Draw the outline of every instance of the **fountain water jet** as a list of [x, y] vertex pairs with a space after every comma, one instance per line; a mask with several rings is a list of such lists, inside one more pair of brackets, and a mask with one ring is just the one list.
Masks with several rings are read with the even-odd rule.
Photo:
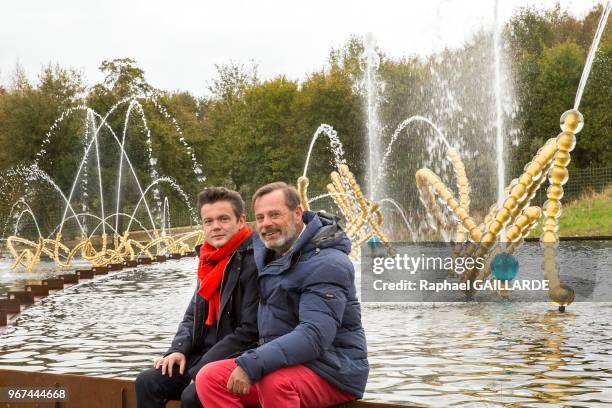
[[499, 0], [495, 0], [494, 5], [493, 49], [494, 73], [495, 114], [496, 142], [497, 178], [497, 203], [500, 208], [504, 200], [505, 176], [504, 144], [503, 133], [503, 127], [504, 123], [503, 119], [502, 100], [501, 58], [501, 45], [500, 47], [501, 36], [499, 24]]
[[337, 135], [337, 133], [332, 126], [325, 124], [321, 124], [315, 132], [311, 140], [307, 154], [302, 177], [306, 178], [313, 148], [320, 135], [325, 134], [329, 140], [331, 150], [334, 156], [334, 167], [337, 167], [345, 163], [343, 146]]
[[591, 70], [595, 55], [597, 50], [612, 8], [612, 1], [608, 0], [600, 17], [593, 41], [589, 50], [576, 95], [573, 109], [578, 110], [585, 87]]
[[452, 149], [447, 139], [443, 133], [432, 121], [425, 117], [418, 115], [414, 115], [401, 122], [392, 135], [378, 168], [375, 184], [382, 182], [384, 176], [388, 158], [392, 151], [393, 145], [398, 138], [401, 132], [410, 124], [417, 121], [423, 122], [432, 127], [436, 134], [444, 143], [447, 149]]
[[[32, 166], [25, 168], [18, 167], [7, 174], [24, 175], [26, 179], [26, 195], [33, 194], [29, 182], [38, 178], [50, 184], [61, 196], [65, 205], [60, 223], [56, 226], [51, 235], [56, 234], [54, 239], [42, 237], [35, 215], [30, 211], [39, 231], [38, 244], [15, 235], [7, 239], [7, 246], [16, 259], [13, 268], [20, 264], [31, 270], [39, 261], [41, 254], [45, 254], [52, 258], [60, 268], [68, 267], [79, 251], [84, 259], [91, 262], [95, 266], [102, 266], [114, 262], [122, 262], [127, 256], [132, 260], [139, 252], [152, 259], [151, 247], [157, 248], [157, 253], [168, 251], [177, 251], [184, 253], [189, 250], [185, 240], [193, 240], [197, 243], [202, 239], [200, 230], [181, 235], [168, 236], [166, 230], [169, 226], [169, 206], [168, 197], [165, 197], [163, 211], [158, 186], [160, 182], [165, 182], [177, 192], [190, 211], [192, 219], [196, 219], [187, 195], [171, 177], [156, 177], [144, 191], [125, 148], [128, 127], [132, 113], [136, 112], [140, 114], [146, 132], [148, 156], [149, 174], [152, 178], [158, 174], [155, 168], [156, 161], [152, 154], [151, 136], [143, 108], [139, 101], [133, 98], [126, 98], [112, 106], [110, 110], [103, 116], [86, 106], [80, 105], [69, 109], [62, 113], [47, 133]], [[85, 111], [85, 133], [83, 137], [83, 154], [75, 174], [69, 194], [66, 196], [53, 179], [37, 166], [46, 153], [46, 145], [50, 142], [52, 133], [67, 116], [76, 111]], [[100, 161], [100, 133], [102, 129], [109, 130], [112, 139], [119, 147], [119, 179], [117, 185], [117, 211], [109, 216], [105, 215], [104, 198]], [[131, 215], [120, 211], [124, 161], [132, 176], [140, 194], [140, 199]], [[88, 166], [92, 147], [95, 147], [98, 181], [100, 192], [99, 201], [101, 216], [92, 214], [88, 211]], [[62, 243], [62, 232], [68, 220], [75, 220], [79, 228], [82, 239], [72, 250]], [[121, 140], [110, 126], [106, 118], [123, 103], [128, 103]], [[143, 244], [128, 237], [132, 223], [138, 224], [151, 240], [148, 244]], [[145, 196], [151, 191], [157, 204], [160, 225], [162, 229], [160, 238], [157, 226]], [[135, 217], [141, 203], [145, 207], [153, 232], [152, 233]], [[199, 168], [191, 147], [186, 144], [178, 123], [174, 120], [175, 127], [180, 135], [180, 141], [191, 156], [194, 171]], [[77, 185], [81, 188], [81, 204], [84, 211], [77, 213], [71, 202], [77, 195]], [[102, 249], [98, 251], [94, 249], [92, 242], [93, 235], [101, 228]], [[119, 217], [128, 217], [129, 223], [125, 233], [119, 234], [118, 224]], [[114, 250], [107, 246], [108, 242], [106, 231], [107, 225], [114, 234]], [[100, 221], [91, 233], [87, 232], [86, 218]], [[110, 218], [115, 218], [115, 228], [106, 221]], [[17, 216], [17, 227], [26, 211]], [[16, 246], [25, 246], [29, 249], [16, 250]], [[160, 105], [156, 103], [158, 109], [163, 110]], [[169, 117], [168, 113], [164, 111], [164, 116]]]
[[383, 203], [389, 203], [395, 207], [399, 212], [405, 224], [405, 225], [409, 231], [412, 240], [414, 243], [416, 239], [416, 235], [413, 228], [410, 224], [402, 207], [394, 200], [390, 198], [385, 198], [381, 200], [380, 201], [381, 206]]
[[372, 200], [384, 193], [385, 187], [379, 183], [375, 182], [377, 164], [380, 160], [381, 128], [379, 121], [378, 113], [380, 102], [380, 94], [382, 86], [378, 76], [378, 69], [380, 65], [380, 58], [376, 50], [376, 41], [372, 33], [365, 34], [364, 49], [364, 53], [362, 57], [364, 66], [363, 73], [363, 86], [365, 94], [368, 158], [366, 178], [367, 182], [367, 193]]

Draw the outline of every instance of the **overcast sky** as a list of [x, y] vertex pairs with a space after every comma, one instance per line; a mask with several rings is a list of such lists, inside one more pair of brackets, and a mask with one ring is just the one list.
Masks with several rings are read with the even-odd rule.
[[[304, 75], [325, 65], [330, 48], [340, 46], [353, 34], [361, 35], [372, 31], [381, 50], [394, 57], [428, 53], [447, 46], [458, 46], [477, 29], [492, 27], [495, 0], [357, 0], [349, 1], [317, 0], [301, 1], [195, 0], [159, 1], [107, 0], [101, 1], [61, 0], [47, 1], [22, 0], [3, 2], [0, 29], [0, 83], [6, 83], [18, 62], [33, 79], [44, 64], [51, 62], [82, 70], [89, 85], [103, 79], [98, 69], [102, 60], [125, 57], [133, 58], [145, 71], [148, 82], [156, 87], [167, 90], [187, 90], [196, 95], [203, 95], [207, 86], [215, 75], [214, 65], [231, 61], [257, 64], [262, 79], [285, 73], [290, 79], [302, 79]], [[502, 20], [507, 20], [517, 8], [528, 5], [543, 8], [552, 7], [558, 0], [500, 0], [499, 11]], [[598, 1], [594, 0], [560, 0], [561, 8], [583, 17]]]

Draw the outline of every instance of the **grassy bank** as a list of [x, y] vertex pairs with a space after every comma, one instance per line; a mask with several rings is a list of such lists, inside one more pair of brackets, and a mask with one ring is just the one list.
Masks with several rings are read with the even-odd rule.
[[[560, 219], [559, 226], [559, 235], [567, 237], [570, 236], [612, 236], [612, 185], [608, 185], [601, 193], [592, 193], [585, 194], [577, 200], [563, 203], [563, 212]], [[539, 236], [541, 233], [541, 227], [539, 226], [532, 232], [531, 236]]]

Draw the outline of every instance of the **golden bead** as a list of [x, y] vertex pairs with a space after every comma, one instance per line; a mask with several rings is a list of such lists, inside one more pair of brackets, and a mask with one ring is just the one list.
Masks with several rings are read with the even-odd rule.
[[565, 112], [561, 115], [560, 120], [560, 126], [562, 130], [575, 133], [579, 133], [581, 131], [584, 124], [584, 119], [582, 114], [577, 110], [573, 109]]
[[569, 152], [560, 150], [556, 152], [555, 159], [555, 164], [565, 167], [569, 164], [571, 160], [571, 156]]
[[508, 196], [505, 200], [503, 206], [505, 208], [511, 211], [515, 208], [517, 204], [517, 200], [516, 198], [512, 196]]
[[[525, 173], [529, 174], [531, 177], [533, 181], [537, 180], [541, 177], [542, 173], [542, 165], [537, 162], [530, 162], [524, 169]], [[520, 178], [519, 181], [520, 183]]]
[[544, 154], [539, 154], [541, 155], [537, 155], [533, 160], [533, 162], [537, 163], [541, 168], [545, 168], [549, 162], [550, 162], [551, 158]]
[[549, 161], [551, 160], [557, 151], [557, 139], [555, 138], [551, 138], [549, 139], [550, 143], [546, 145], [545, 145], [542, 151], [542, 155]]
[[547, 189], [547, 197], [551, 199], [554, 199], [559, 200], [563, 197], [564, 193], [563, 187], [560, 185], [551, 184]]
[[575, 148], [576, 139], [573, 133], [567, 132], [563, 132], [558, 135], [557, 140], [557, 148], [561, 151], [571, 151]]
[[447, 205], [454, 211], [459, 207], [459, 204], [455, 198], [451, 198], [447, 201]]
[[517, 201], [521, 201], [525, 198], [526, 192], [526, 186], [522, 184], [519, 183], [512, 188], [511, 192], [511, 196], [515, 197]]
[[467, 221], [466, 219], [463, 225], [464, 225], [466, 229], [471, 231], [472, 229], [477, 228], [477, 227], [474, 221], [473, 220], [468, 218]]
[[527, 217], [531, 220], [536, 220], [540, 218], [541, 216], [541, 212], [540, 208], [536, 207], [528, 207], [524, 212]]
[[520, 237], [520, 231], [518, 227], [514, 226], [513, 226], [506, 230], [506, 237], [509, 241], [513, 242], [519, 239]]
[[547, 217], [552, 218], [557, 218], [561, 215], [562, 211], [562, 206], [560, 201], [552, 198], [548, 200], [543, 204], [544, 211]]
[[549, 245], [558, 243], [558, 237], [556, 233], [554, 232], [549, 231], [545, 231], [542, 235], [540, 240], [542, 244]]
[[528, 173], [523, 173], [519, 178], [519, 183], [527, 186], [531, 185], [532, 181], [534, 180], [532, 176]]
[[529, 222], [529, 218], [528, 217], [524, 215], [520, 215], [516, 220], [514, 223], [514, 225], [518, 227], [521, 230], [526, 227]]
[[558, 223], [556, 219], [554, 218], [546, 218], [542, 227], [545, 231], [557, 232], [558, 230]]
[[470, 229], [470, 234], [471, 238], [475, 241], [480, 241], [482, 234], [480, 230], [476, 227], [477, 228]]
[[568, 171], [565, 167], [555, 166], [550, 169], [548, 176], [549, 182], [552, 184], [558, 184], [562, 185], [566, 183], [568, 179], [569, 175], [568, 176]]
[[445, 189], [444, 189], [439, 192], [440, 199], [441, 198], [444, 202], [448, 202], [449, 199], [452, 198], [452, 194], [449, 190]]
[[461, 207], [458, 207], [455, 211], [458, 218], [463, 221], [464, 220], [469, 217], [469, 215], [465, 209]]
[[309, 184], [309, 180], [308, 178], [304, 176], [300, 176], [298, 179], [297, 184], [298, 184], [298, 188], [302, 189], [303, 188], [307, 188]]
[[570, 287], [564, 284], [560, 284], [560, 285], [556, 287], [549, 290], [549, 298], [553, 301], [560, 305], [567, 305], [571, 304], [574, 300], [575, 296], [574, 290]]
[[495, 235], [499, 234], [499, 233], [503, 227], [502, 223], [496, 220], [493, 220], [489, 226], [489, 232], [490, 232]]
[[486, 244], [495, 242], [496, 236], [490, 232], [488, 232], [484, 234], [481, 239], [481, 244]]
[[497, 220], [501, 222], [504, 225], [506, 225], [510, 219], [511, 215], [511, 211], [507, 209], [502, 207], [497, 214]]
[[433, 186], [436, 191], [441, 191], [445, 189], [447, 187], [439, 180], [435, 182], [434, 181]]
[[521, 208], [517, 206], [511, 212], [511, 218], [513, 219], [517, 217], [520, 213], [521, 212]]

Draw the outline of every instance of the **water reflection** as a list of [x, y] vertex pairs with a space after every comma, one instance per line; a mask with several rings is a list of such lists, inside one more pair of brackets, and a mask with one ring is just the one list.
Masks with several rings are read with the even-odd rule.
[[[594, 407], [612, 404], [612, 340], [609, 329], [612, 321], [612, 303], [575, 303], [562, 315], [549, 303], [495, 303], [425, 304], [364, 304], [363, 317], [368, 339], [371, 368], [366, 399], [429, 406], [535, 406], [539, 407], [576, 406]], [[123, 272], [80, 284], [48, 297], [25, 311], [0, 339], [0, 366], [25, 370], [72, 373], [112, 377], [133, 377], [168, 347], [192, 293], [195, 282], [195, 259], [185, 259]], [[590, 251], [607, 251], [602, 266], [610, 264], [609, 246]]]
[[515, 404], [519, 406], [553, 406], [566, 405], [590, 407], [612, 402], [612, 363], [608, 313], [612, 308], [610, 304], [575, 304], [570, 312], [563, 314], [551, 310], [550, 304], [507, 304], [467, 304], [379, 306], [364, 306], [364, 315], [372, 367], [367, 398], [439, 406], [471, 404], [470, 406], [503, 406]]
[[[19, 287], [23, 288], [24, 284], [28, 281], [37, 281], [53, 277], [62, 274], [71, 272], [71, 270], [57, 270], [54, 262], [47, 260], [41, 261], [36, 270], [31, 272], [26, 271], [20, 267], [16, 270], [11, 270], [10, 267], [13, 262], [13, 258], [3, 257], [0, 254], [0, 295], [5, 295], [8, 290], [13, 287]], [[90, 267], [90, 264], [81, 261], [79, 262], [75, 262], [75, 269]]]
[[149, 366], [153, 358], [167, 349], [191, 295], [195, 284], [193, 265], [194, 259], [186, 259], [181, 261], [140, 268], [93, 281], [85, 281], [62, 292], [43, 299], [39, 304], [24, 311], [1, 339], [0, 354], [0, 365], [20, 369], [50, 371], [80, 374], [133, 377], [142, 369]]

